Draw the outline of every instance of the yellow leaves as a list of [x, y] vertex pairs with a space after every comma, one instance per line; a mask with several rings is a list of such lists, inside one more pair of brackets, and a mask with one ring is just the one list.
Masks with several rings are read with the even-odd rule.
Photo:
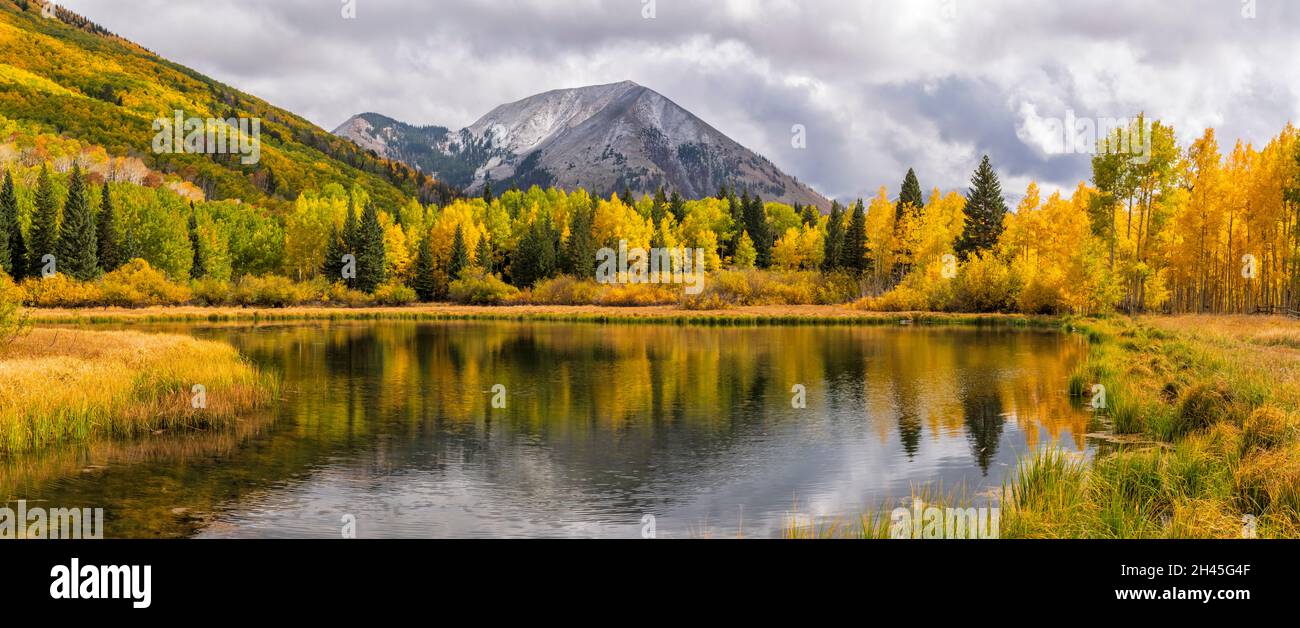
[[687, 201], [686, 206], [686, 214], [680, 226], [682, 241], [689, 246], [702, 246], [698, 243], [702, 240], [703, 231], [711, 231], [714, 235], [715, 242], [719, 237], [728, 237], [734, 227], [729, 211], [728, 204], [724, 201], [712, 197], [695, 201]]
[[386, 273], [388, 277], [406, 277], [413, 259], [413, 255], [408, 243], [405, 231], [384, 213], [380, 213], [380, 223], [383, 228], [385, 248], [384, 252]]
[[[596, 210], [594, 227], [597, 245], [602, 246], [617, 247], [620, 240], [627, 240], [629, 248], [639, 247], [649, 249], [654, 232], [652, 220], [644, 217], [632, 207], [622, 202], [617, 196], [612, 194], [609, 200], [600, 200]], [[698, 243], [692, 243], [693, 246], [703, 246]]]
[[59, 95], [85, 98], [85, 96], [70, 90], [57, 83], [46, 78], [23, 69], [4, 63], [0, 63], [0, 84], [13, 84], [48, 93]]
[[819, 268], [824, 258], [824, 239], [823, 232], [814, 226], [789, 227], [773, 246], [772, 253], [773, 265], [780, 269], [791, 270], [807, 269], [812, 270]]
[[1031, 182], [1022, 201], [1014, 214], [1008, 216], [999, 248], [1010, 263], [1013, 274], [1022, 284], [1017, 306], [1020, 311], [1028, 313], [1047, 313], [1070, 309], [1078, 311], [1089, 307], [1101, 298], [1092, 292], [1102, 289], [1101, 285], [1091, 281], [1087, 274], [1098, 270], [1084, 257], [1097, 251], [1089, 246], [1092, 237], [1090, 220], [1087, 213], [1087, 202], [1091, 192], [1083, 185], [1076, 189], [1074, 198], [1066, 200], [1056, 191], [1043, 203], [1038, 185]]
[[913, 262], [919, 264], [932, 264], [944, 254], [953, 252], [953, 244], [961, 232], [966, 219], [964, 211], [965, 199], [962, 195], [954, 191], [941, 196], [937, 187], [932, 193], [921, 217], [920, 224], [917, 230], [916, 243], [913, 247]]
[[332, 229], [341, 229], [348, 207], [348, 197], [340, 186], [331, 186], [323, 194], [307, 193], [301, 194], [295, 201], [293, 209], [286, 217], [284, 224], [284, 271], [300, 281], [315, 276], [319, 271], [322, 254], [328, 247], [328, 239]]
[[705, 269], [711, 272], [721, 269], [722, 265], [722, 261], [717, 251], [719, 247], [716, 234], [711, 231], [707, 230], [699, 234], [699, 240], [692, 248], [700, 248], [704, 250], [705, 254]]
[[450, 257], [457, 227], [461, 228], [466, 249], [471, 252], [477, 250], [479, 240], [486, 232], [484, 226], [475, 220], [480, 213], [481, 202], [477, 205], [461, 200], [457, 200], [441, 210], [435, 219], [429, 233], [431, 246], [435, 259], [447, 261]]
[[886, 187], [882, 186], [875, 197], [870, 202], [866, 211], [866, 228], [868, 256], [872, 258], [873, 265], [878, 277], [888, 276], [896, 262], [894, 258], [895, 204], [888, 199]]

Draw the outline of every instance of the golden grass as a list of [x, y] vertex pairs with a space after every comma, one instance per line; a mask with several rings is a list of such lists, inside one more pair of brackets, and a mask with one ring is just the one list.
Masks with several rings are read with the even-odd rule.
[[[186, 336], [118, 331], [108, 332], [66, 328], [54, 329], [37, 328], [19, 337], [0, 354], [0, 452], [21, 452], [60, 442], [84, 440], [102, 436], [131, 436], [163, 429], [220, 426], [247, 410], [267, 404], [273, 395], [275, 383], [241, 358], [234, 348], [221, 343], [194, 339]], [[205, 386], [206, 407], [194, 408], [194, 385]]]

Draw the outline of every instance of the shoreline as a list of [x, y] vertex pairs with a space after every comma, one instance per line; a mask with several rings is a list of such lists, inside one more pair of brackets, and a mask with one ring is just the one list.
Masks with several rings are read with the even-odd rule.
[[698, 325], [711, 326], [758, 325], [907, 325], [961, 325], [1054, 328], [1071, 317], [1042, 315], [914, 312], [886, 312], [859, 310], [847, 305], [796, 305], [738, 306], [726, 309], [691, 310], [670, 306], [518, 305], [481, 306], [450, 304], [424, 304], [426, 305], [358, 307], [302, 306], [279, 308], [218, 306], [158, 306], [142, 308], [103, 307], [87, 308], [28, 308], [28, 321], [40, 325], [77, 325], [200, 322], [359, 320], [406, 320], [410, 321], [481, 320]]

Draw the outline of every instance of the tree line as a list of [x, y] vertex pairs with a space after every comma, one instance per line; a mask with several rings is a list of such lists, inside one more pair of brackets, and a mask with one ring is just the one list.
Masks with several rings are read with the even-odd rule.
[[411, 198], [397, 206], [370, 197], [363, 187], [332, 184], [300, 194], [288, 210], [274, 211], [232, 200], [191, 202], [169, 189], [87, 178], [76, 159], [67, 173], [10, 164], [0, 189], [0, 266], [17, 281], [41, 277], [52, 254], [56, 271], [85, 282], [139, 257], [177, 282], [200, 279], [229, 282], [250, 275], [280, 275], [296, 281], [323, 280], [367, 293], [387, 284], [405, 285], [426, 301], [446, 298], [452, 282], [469, 277], [491, 277], [522, 289], [558, 275], [594, 280], [596, 251], [605, 246], [704, 248], [707, 270], [805, 271], [844, 274], [857, 278], [864, 308], [1094, 313], [1114, 310], [1170, 312], [1252, 312], [1261, 307], [1296, 307], [1300, 250], [1300, 145], [1291, 126], [1260, 150], [1239, 142], [1225, 158], [1211, 129], [1182, 150], [1169, 127], [1139, 117], [1128, 132], [1150, 133], [1154, 139], [1150, 156], [1103, 152], [1093, 159], [1093, 177], [1072, 191], [1045, 195], [1032, 183], [1014, 211], [1008, 208], [997, 172], [986, 155], [975, 168], [965, 194], [932, 190], [927, 199], [916, 172], [909, 169], [895, 193], [881, 187], [876, 196], [820, 212], [817, 207], [768, 202], [746, 190], [724, 187], [711, 197], [691, 200], [664, 189], [637, 198], [627, 191], [601, 199], [582, 189], [515, 188], [438, 205]]

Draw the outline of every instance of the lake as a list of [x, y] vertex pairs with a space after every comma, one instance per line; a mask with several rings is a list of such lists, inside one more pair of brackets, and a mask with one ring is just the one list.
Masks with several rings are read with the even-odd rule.
[[283, 378], [279, 402], [227, 431], [161, 434], [133, 441], [103, 441], [52, 449], [0, 463], [0, 489], [8, 498], [105, 509], [106, 537], [340, 537], [348, 515], [359, 537], [640, 537], [647, 514], [654, 517], [657, 537], [772, 537], [794, 522], [846, 520], [905, 498], [924, 485], [987, 503], [1022, 456], [1049, 445], [1088, 455], [1097, 445], [1085, 435], [1097, 428], [1091, 413], [1067, 395], [1067, 375], [1087, 354], [1082, 338], [1048, 331], [918, 326], [791, 326], [713, 327], [524, 322], [367, 322], [132, 326], [231, 342], [255, 364]]

